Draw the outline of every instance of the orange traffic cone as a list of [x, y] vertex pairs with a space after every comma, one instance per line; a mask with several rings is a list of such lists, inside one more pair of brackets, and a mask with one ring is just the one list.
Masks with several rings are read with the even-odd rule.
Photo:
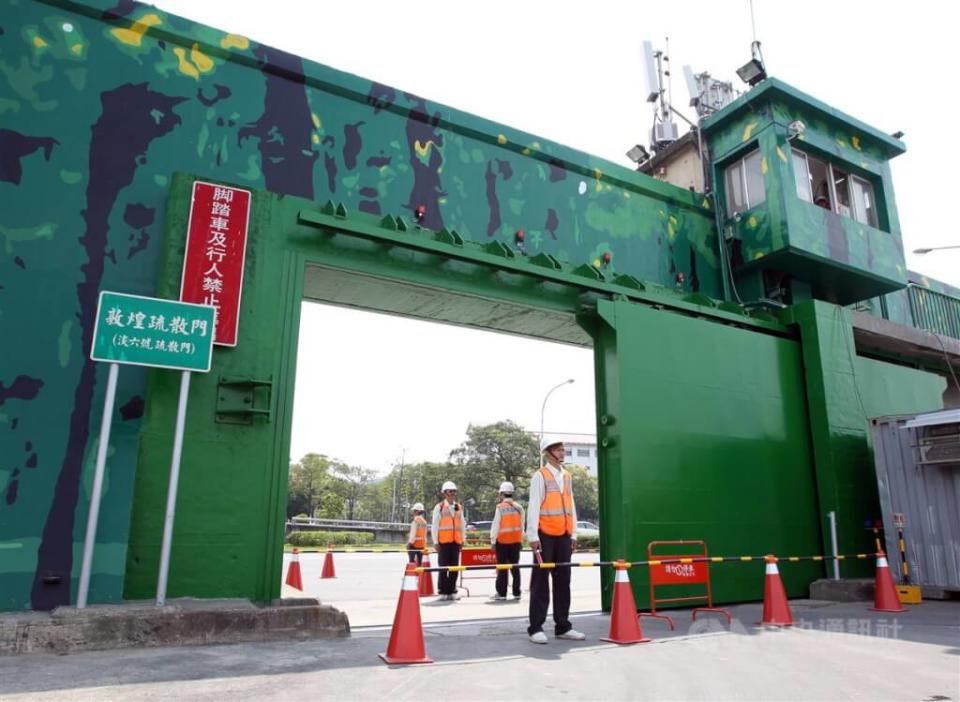
[[328, 549], [325, 555], [325, 557], [320, 578], [323, 579], [336, 577], [335, 572], [332, 549], [332, 545], [328, 544]]
[[782, 626], [792, 626], [794, 622], [785, 591], [778, 569], [776, 556], [767, 556], [766, 562], [763, 610], [761, 625]]
[[415, 563], [409, 563], [406, 568], [401, 591], [386, 653], [378, 654], [387, 664], [402, 664], [433, 663], [432, 659], [426, 656], [419, 606], [417, 574]]
[[875, 605], [869, 610], [892, 613], [898, 613], [907, 611], [900, 602], [889, 568], [885, 555], [882, 551], [878, 553], [876, 568], [875, 589]]
[[292, 559], [289, 565], [285, 584], [302, 591], [303, 587], [299, 559], [299, 551], [296, 547], [292, 549]]
[[[435, 595], [433, 580], [433, 576], [432, 572], [424, 571], [420, 573], [419, 582], [419, 597], [426, 597]], [[429, 551], [424, 548], [421, 564], [424, 568], [431, 568]]]
[[627, 567], [623, 560], [619, 560], [614, 564], [615, 570], [614, 595], [611, 613], [610, 628], [608, 637], [601, 637], [601, 640], [621, 644], [631, 644], [645, 642], [649, 642], [650, 638], [644, 638], [640, 624], [634, 597], [627, 572]]

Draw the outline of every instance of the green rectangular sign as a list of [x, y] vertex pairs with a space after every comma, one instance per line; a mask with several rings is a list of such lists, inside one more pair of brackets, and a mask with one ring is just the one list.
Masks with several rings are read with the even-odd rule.
[[91, 358], [98, 361], [202, 372], [209, 372], [213, 345], [215, 307], [105, 291], [100, 292]]

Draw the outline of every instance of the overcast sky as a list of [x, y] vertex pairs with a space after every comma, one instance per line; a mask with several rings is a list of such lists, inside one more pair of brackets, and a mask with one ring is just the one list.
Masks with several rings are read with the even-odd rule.
[[[643, 100], [642, 39], [662, 49], [669, 35], [674, 105], [693, 119], [682, 74], [683, 64], [738, 85], [734, 70], [748, 59], [752, 33], [749, 0], [644, 2], [397, 2], [320, 2], [274, 0], [268, 4], [215, 0], [159, 0], [153, 3], [162, 9], [442, 103], [626, 165], [625, 151], [635, 143], [646, 143], [652, 111]], [[440, 460], [463, 439], [466, 424], [510, 418], [532, 429], [539, 429], [541, 403], [548, 388], [572, 376], [577, 381], [554, 392], [546, 411], [547, 430], [593, 433], [592, 359], [589, 351], [309, 304], [303, 314], [292, 457], [314, 450], [380, 469], [399, 460]], [[909, 268], [960, 287], [960, 249], [913, 256], [914, 247], [960, 244], [956, 217], [943, 206], [953, 201], [957, 152], [950, 101], [960, 62], [956, 34], [958, 12], [952, 3], [844, 0], [793, 2], [754, 0], [755, 23], [768, 73], [885, 132], [904, 131], [908, 152], [891, 163]]]

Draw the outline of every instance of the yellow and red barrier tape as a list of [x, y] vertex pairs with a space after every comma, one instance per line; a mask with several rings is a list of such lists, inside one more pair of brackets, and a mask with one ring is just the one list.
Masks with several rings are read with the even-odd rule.
[[480, 570], [509, 570], [513, 568], [530, 569], [536, 568], [543, 569], [607, 566], [626, 568], [641, 566], [656, 566], [670, 564], [714, 563], [731, 562], [749, 562], [754, 561], [771, 562], [786, 561], [790, 562], [842, 560], [853, 559], [862, 560], [884, 556], [883, 552], [829, 556], [819, 555], [778, 557], [771, 554], [759, 556], [707, 556], [681, 557], [632, 561], [617, 560], [613, 561], [566, 562], [556, 563], [506, 564], [464, 566], [460, 565], [426, 567], [420, 566], [415, 569], [417, 573], [446, 571], [457, 572]]

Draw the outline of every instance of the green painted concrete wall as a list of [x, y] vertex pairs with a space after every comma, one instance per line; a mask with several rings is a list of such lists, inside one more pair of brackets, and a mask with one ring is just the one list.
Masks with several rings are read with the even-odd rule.
[[[48, 609], [74, 601], [106, 372], [87, 360], [99, 290], [172, 296], [179, 280], [188, 185], [194, 176], [255, 190], [238, 348], [215, 351], [213, 371], [193, 380], [169, 595], [271, 597], [279, 591], [280, 549], [299, 304], [310, 291], [304, 274], [310, 264], [429, 287], [453, 295], [445, 314], [465, 316], [470, 297], [575, 318], [595, 336], [602, 415], [609, 412], [637, 432], [602, 453], [604, 507], [617, 484], [622, 504], [646, 504], [655, 519], [605, 536], [605, 552], [634, 557], [648, 538], [705, 532], [713, 550], [813, 548], [823, 507], [840, 499], [866, 506], [871, 498], [822, 489], [820, 474], [849, 476], [850, 493], [863, 478], [864, 433], [849, 428], [839, 350], [823, 340], [830, 312], [797, 313], [796, 328], [715, 300], [723, 297], [713, 209], [707, 199], [568, 148], [136, 3], [6, 0], [0, 7], [0, 339], [0, 609]], [[93, 603], [153, 595], [177, 375], [125, 367], [120, 376], [90, 597]], [[270, 379], [272, 420], [243, 429], [214, 422], [220, 378]], [[923, 406], [937, 394], [931, 378], [870, 361], [878, 408], [896, 412], [905, 389]], [[385, 236], [430, 237], [429, 233], [390, 234], [381, 218], [410, 216], [422, 204], [427, 231], [457, 230], [462, 245], [431, 239], [434, 249], [383, 246]], [[751, 577], [718, 573], [722, 598], [752, 597], [758, 584]], [[750, 470], [768, 471], [748, 504], [757, 514], [741, 518]], [[770, 546], [747, 540], [750, 522], [774, 525]], [[344, 205], [349, 215], [330, 219], [320, 208], [328, 198]], [[665, 483], [656, 472], [633, 476], [653, 456], [665, 466]], [[800, 570], [786, 579], [795, 594], [814, 573]], [[731, 397], [739, 403], [743, 422], [722, 411]], [[677, 508], [693, 503], [697, 516], [678, 521]], [[697, 483], [713, 485], [726, 499], [715, 502]], [[514, 232], [526, 232], [525, 251], [516, 251]], [[482, 325], [485, 310], [473, 307], [471, 320]], [[301, 210], [317, 216], [313, 224], [300, 221]], [[548, 325], [527, 330], [545, 337]], [[687, 281], [675, 291], [678, 271]]]

